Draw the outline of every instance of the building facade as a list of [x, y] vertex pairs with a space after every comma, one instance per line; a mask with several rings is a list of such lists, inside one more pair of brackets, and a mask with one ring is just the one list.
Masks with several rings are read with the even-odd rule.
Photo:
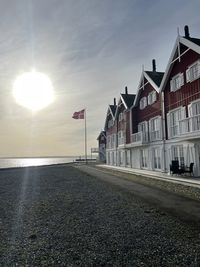
[[101, 162], [106, 162], [106, 132], [103, 130], [102, 130], [99, 135], [97, 139], [98, 141], [98, 160]]
[[107, 164], [154, 171], [169, 172], [171, 161], [178, 161], [180, 165], [189, 166], [194, 162], [194, 176], [200, 176], [200, 39], [190, 37], [188, 26], [185, 26], [185, 36], [177, 36], [165, 73], [156, 71], [156, 64], [154, 59], [152, 63], [152, 71], [144, 71], [143, 69], [136, 95], [128, 94], [127, 87], [124, 94], [120, 94], [119, 102], [109, 106], [107, 113], [105, 125], [105, 129], [107, 137], [106, 152], [106, 160]]
[[200, 176], [200, 39], [192, 38], [190, 37], [187, 25], [185, 28], [185, 37], [178, 36], [167, 67], [161, 86], [160, 90], [164, 95], [164, 118], [166, 133], [165, 152], [166, 150], [166, 171], [169, 171], [169, 165], [172, 160], [178, 160], [180, 165], [181, 164], [189, 166], [192, 161], [194, 164], [194, 173], [196, 176]]

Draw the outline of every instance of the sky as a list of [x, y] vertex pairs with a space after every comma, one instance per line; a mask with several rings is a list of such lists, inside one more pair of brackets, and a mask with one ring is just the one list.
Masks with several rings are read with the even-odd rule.
[[[158, 71], [165, 71], [171, 52], [177, 36], [177, 27], [179, 27], [180, 34], [184, 36], [183, 25], [189, 25], [191, 37], [200, 38], [200, 0], [195, 0], [105, 0], [0, 0], [0, 130], [0, 157], [62, 156], [77, 155], [84, 155], [84, 120], [72, 120], [72, 114], [86, 107], [87, 122], [88, 154], [92, 147], [97, 147], [97, 136], [104, 126], [108, 105], [113, 103], [113, 97], [119, 98], [119, 94], [124, 92], [124, 87], [128, 86], [129, 93], [136, 93], [143, 65], [146, 70], [151, 70], [152, 58], [156, 59]], [[52, 82], [55, 94], [55, 100], [47, 107], [37, 112], [33, 112], [17, 104], [12, 93], [14, 80], [22, 73], [31, 71], [33, 69], [48, 75]]]

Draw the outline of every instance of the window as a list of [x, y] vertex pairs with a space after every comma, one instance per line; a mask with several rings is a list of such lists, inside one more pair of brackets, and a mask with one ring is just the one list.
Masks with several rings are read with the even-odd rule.
[[149, 122], [145, 121], [138, 124], [138, 132], [142, 132], [142, 137], [141, 137], [143, 141], [147, 142], [148, 140], [148, 123]]
[[123, 119], [123, 115], [122, 111], [119, 115], [119, 121], [122, 121]]
[[158, 148], [154, 148], [153, 152], [154, 158], [154, 169], [161, 169], [161, 162], [160, 149]]
[[148, 132], [148, 128], [147, 121], [145, 121], [138, 124], [138, 132], [144, 132], [142, 133]]
[[189, 82], [190, 82], [200, 77], [200, 61], [198, 61], [196, 62], [190, 66], [188, 68], [186, 71], [186, 81]]
[[121, 151], [119, 151], [119, 164], [122, 165], [123, 163], [123, 152]]
[[188, 107], [189, 111], [189, 115], [190, 117], [195, 116], [200, 114], [200, 101], [196, 101], [198, 102], [191, 103]]
[[144, 97], [142, 99], [141, 97], [140, 104], [140, 108], [141, 110], [145, 108], [147, 105], [147, 99], [148, 98]]
[[125, 151], [126, 161], [126, 165], [130, 165], [130, 150], [126, 150], [128, 151]]
[[183, 73], [180, 73], [176, 75], [171, 79], [170, 84], [170, 91], [173, 92], [181, 88], [182, 85], [183, 87], [184, 83], [184, 77]]
[[189, 122], [190, 130], [193, 131], [199, 131], [200, 129], [200, 101], [196, 101], [192, 103], [188, 106], [189, 113], [190, 119], [189, 117]]
[[141, 152], [141, 167], [143, 168], [147, 168], [148, 164], [147, 166], [148, 156], [148, 151], [146, 149], [142, 149]]
[[118, 134], [118, 145], [120, 145], [124, 144], [124, 135], [123, 131], [119, 131]]
[[111, 147], [112, 148], [114, 148], [116, 144], [114, 143], [116, 143], [115, 140], [116, 139], [115, 134], [112, 134]]
[[110, 149], [111, 147], [111, 136], [108, 136], [107, 139], [107, 148]]
[[159, 140], [161, 137], [161, 118], [159, 117], [158, 117], [151, 119], [149, 122], [150, 131], [150, 135], [151, 141]]
[[113, 120], [111, 118], [108, 122], [108, 128], [111, 128], [113, 125]]
[[171, 149], [172, 160], [174, 160], [179, 161], [179, 165], [184, 165], [184, 152], [183, 145], [178, 145], [180, 146], [172, 146]]
[[156, 91], [153, 91], [149, 93], [148, 98], [148, 105], [149, 105], [153, 104], [156, 100]]
[[170, 111], [167, 115], [168, 129], [168, 133], [169, 137], [173, 137], [177, 136], [182, 133], [180, 132], [181, 128], [179, 127], [180, 125], [180, 121], [185, 118], [185, 107], [180, 107], [180, 108]]

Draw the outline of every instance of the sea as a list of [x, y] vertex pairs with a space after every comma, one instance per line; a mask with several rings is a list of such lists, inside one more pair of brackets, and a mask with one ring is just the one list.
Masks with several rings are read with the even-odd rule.
[[41, 166], [58, 164], [69, 163], [73, 162], [78, 158], [74, 156], [70, 156], [68, 157], [57, 157], [31, 158], [0, 158], [0, 169], [5, 168], [25, 167], [32, 166]]

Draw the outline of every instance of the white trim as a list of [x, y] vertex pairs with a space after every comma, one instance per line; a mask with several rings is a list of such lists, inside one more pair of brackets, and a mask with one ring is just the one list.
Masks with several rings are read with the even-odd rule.
[[[183, 37], [178, 36], [176, 39], [171, 55], [166, 68], [165, 73], [162, 80], [160, 87], [160, 92], [163, 91], [164, 88], [168, 79], [168, 77], [170, 73], [173, 66], [173, 64], [178, 58], [175, 60], [174, 58], [179, 42], [184, 45], [191, 49], [197, 53], [200, 54], [200, 46], [199, 46], [195, 44], [191, 41]], [[185, 52], [186, 54], [186, 51], [182, 52], [184, 53]], [[180, 55], [181, 56], [184, 54]]]
[[[190, 82], [192, 82], [196, 80], [200, 77], [200, 59], [197, 60], [188, 66], [186, 72], [187, 83]], [[198, 76], [194, 78], [191, 79], [191, 68], [193, 68], [197, 63], [198, 72]]]
[[[180, 72], [179, 73], [173, 76], [170, 81], [170, 92], [174, 92], [180, 89], [184, 84], [184, 74]], [[179, 83], [179, 87], [176, 87], [175, 79], [176, 81], [176, 79], [180, 80], [178, 81]]]
[[[147, 99], [147, 105], [151, 105], [157, 101], [157, 95], [155, 90], [153, 90], [148, 94]], [[150, 95], [151, 97], [151, 102], [152, 100], [151, 104], [149, 100], [150, 100]]]
[[115, 118], [110, 107], [110, 105], [109, 105], [107, 110], [106, 121], [105, 119], [104, 129], [106, 129], [106, 125], [108, 118], [109, 114], [110, 116], [110, 113], [113, 119], [113, 123]]
[[200, 46], [187, 39], [183, 37], [181, 37], [180, 40], [181, 43], [189, 48], [190, 48], [197, 53], [200, 54]]
[[159, 88], [155, 83], [144, 70], [144, 76], [149, 82], [155, 90], [159, 93]]
[[142, 110], [146, 108], [148, 104], [147, 103], [147, 97], [145, 96], [141, 98], [139, 104], [139, 109]]

